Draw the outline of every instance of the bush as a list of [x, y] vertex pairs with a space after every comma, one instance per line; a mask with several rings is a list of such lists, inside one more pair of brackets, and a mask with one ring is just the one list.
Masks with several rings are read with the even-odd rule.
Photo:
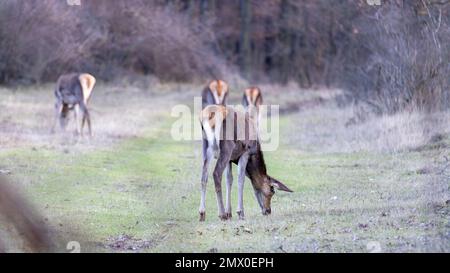
[[356, 42], [360, 47], [360, 56], [352, 56], [355, 61], [351, 66], [347, 66], [347, 72], [344, 84], [358, 102], [366, 106], [363, 111], [367, 111], [378, 114], [393, 114], [403, 110], [422, 110], [429, 111], [442, 110], [448, 108], [450, 104], [449, 68], [448, 63], [450, 52], [448, 45], [450, 41], [448, 7], [445, 11], [440, 5], [427, 5], [426, 1], [415, 2], [413, 1], [400, 5], [393, 3], [386, 3], [372, 16], [365, 16], [359, 20], [359, 25], [362, 30]]
[[189, 21], [187, 17], [177, 13], [172, 9], [167, 9], [157, 4], [144, 1], [115, 1], [113, 5], [108, 1], [83, 2], [82, 6], [69, 6], [63, 2], [45, 0], [41, 1], [4, 1], [0, 3], [0, 57], [2, 61], [0, 68], [0, 83], [37, 83], [41, 81], [55, 81], [60, 74], [69, 71], [87, 71], [106, 81], [133, 74], [147, 75], [152, 74], [164, 80], [181, 81], [190, 81], [200, 76], [219, 77], [225, 72], [226, 65], [213, 52], [206, 41], [215, 39], [210, 32], [206, 32], [202, 24]]
[[[84, 71], [94, 74], [99, 80], [108, 81], [127, 78], [136, 79], [150, 76], [163, 81], [193, 82], [221, 78], [238, 82], [281, 83], [296, 82], [302, 87], [339, 87], [347, 91], [344, 99], [359, 105], [361, 119], [370, 114], [392, 114], [405, 110], [422, 110], [431, 111], [447, 109], [450, 104], [449, 78], [450, 40], [450, 4], [439, 0], [383, 1], [381, 6], [369, 6], [365, 0], [350, 0], [338, 1], [328, 0], [306, 1], [287, 0], [247, 1], [166, 0], [162, 1], [118, 0], [113, 3], [107, 0], [83, 1], [81, 6], [68, 6], [65, 1], [39, 0], [0, 1], [0, 84], [29, 84], [55, 80], [60, 74], [71, 71]], [[240, 78], [239, 70], [245, 79]]]

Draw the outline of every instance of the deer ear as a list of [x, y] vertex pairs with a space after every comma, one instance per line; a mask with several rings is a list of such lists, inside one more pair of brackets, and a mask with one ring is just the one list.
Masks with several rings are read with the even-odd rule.
[[273, 187], [278, 189], [279, 190], [285, 191], [288, 192], [294, 192], [291, 190], [285, 185], [281, 182], [271, 177], [270, 178], [270, 182]]

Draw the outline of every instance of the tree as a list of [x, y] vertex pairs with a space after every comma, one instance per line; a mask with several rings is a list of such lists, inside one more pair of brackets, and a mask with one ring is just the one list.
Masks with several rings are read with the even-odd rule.
[[250, 0], [240, 0], [239, 2], [241, 26], [240, 34], [239, 49], [240, 68], [244, 77], [249, 78], [251, 75], [251, 57], [252, 53], [251, 48], [251, 17], [251, 4]]

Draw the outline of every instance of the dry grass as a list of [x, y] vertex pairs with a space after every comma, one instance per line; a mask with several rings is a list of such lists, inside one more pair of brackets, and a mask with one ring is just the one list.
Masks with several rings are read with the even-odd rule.
[[[50, 130], [54, 121], [54, 111], [53, 107], [55, 100], [53, 93], [54, 86], [50, 84], [29, 88], [22, 88], [14, 89], [0, 88], [0, 147], [47, 146], [61, 147], [67, 144], [71, 145], [82, 144], [77, 147], [84, 148], [106, 147], [123, 139], [144, 136], [161, 121], [174, 105], [181, 103], [192, 106], [194, 96], [199, 96], [202, 86], [191, 84], [162, 84], [158, 81], [145, 81], [139, 80], [134, 84], [130, 85], [128, 81], [118, 81], [113, 85], [105, 85], [98, 83], [94, 91], [89, 107], [91, 114], [94, 137], [90, 139], [86, 137], [82, 138], [75, 135], [75, 126], [73, 116], [69, 114], [69, 123], [66, 133], [59, 132], [55, 135], [51, 134]], [[286, 86], [270, 85], [260, 85], [263, 91], [265, 103], [280, 105], [281, 114], [294, 113], [301, 110], [316, 109], [316, 107], [340, 94], [339, 90], [319, 90], [299, 92], [299, 88], [296, 84], [292, 83]], [[234, 84], [230, 91], [229, 103], [236, 105], [241, 103], [242, 95], [240, 91], [250, 84], [240, 79], [232, 79]]]
[[352, 108], [338, 108], [334, 102], [330, 102], [320, 107], [306, 110], [293, 115], [292, 119], [296, 121], [291, 125], [290, 129], [281, 133], [290, 135], [286, 140], [287, 144], [291, 144], [303, 150], [325, 153], [336, 152], [358, 152], [362, 151], [395, 152], [418, 148], [431, 143], [441, 136], [450, 135], [450, 112], [427, 113], [415, 112], [411, 113], [407, 112], [398, 113], [394, 115], [374, 116], [360, 123], [349, 124], [348, 121], [352, 119], [354, 112]]
[[[141, 137], [157, 126], [166, 112], [177, 100], [184, 99], [186, 95], [177, 91], [177, 86], [166, 86], [160, 89], [129, 87], [125, 88], [120, 86], [104, 86], [100, 83], [96, 86], [89, 106], [94, 134], [94, 138], [80, 137], [75, 134], [75, 125], [73, 115], [69, 114], [69, 122], [66, 132], [61, 132], [58, 125], [56, 134], [49, 133], [54, 121], [54, 112], [53, 107], [55, 100], [53, 93], [54, 85], [47, 85], [34, 88], [19, 89], [13, 90], [0, 88], [0, 141], [0, 146], [5, 148], [31, 146], [40, 147], [44, 146], [58, 148], [74, 145], [80, 149], [102, 147], [107, 147], [123, 139]], [[153, 100], [155, 92], [159, 93], [157, 101]]]

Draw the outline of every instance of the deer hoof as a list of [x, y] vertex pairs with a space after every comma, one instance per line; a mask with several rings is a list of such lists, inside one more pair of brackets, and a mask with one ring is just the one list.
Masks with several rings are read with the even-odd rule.
[[226, 221], [228, 218], [227, 219], [227, 214], [222, 214], [224, 215], [219, 215], [219, 217], [222, 221]]
[[239, 217], [239, 220], [244, 220], [245, 219], [244, 214], [244, 212], [242, 211], [238, 211], [237, 213]]
[[231, 219], [232, 217], [232, 213], [231, 212], [227, 212], [225, 215], [225, 216], [227, 219]]
[[263, 215], [267, 216], [271, 214], [271, 209], [269, 208], [267, 209], [263, 209], [262, 213]]
[[199, 220], [200, 222], [204, 222], [205, 220], [205, 212], [200, 212], [200, 219]]

